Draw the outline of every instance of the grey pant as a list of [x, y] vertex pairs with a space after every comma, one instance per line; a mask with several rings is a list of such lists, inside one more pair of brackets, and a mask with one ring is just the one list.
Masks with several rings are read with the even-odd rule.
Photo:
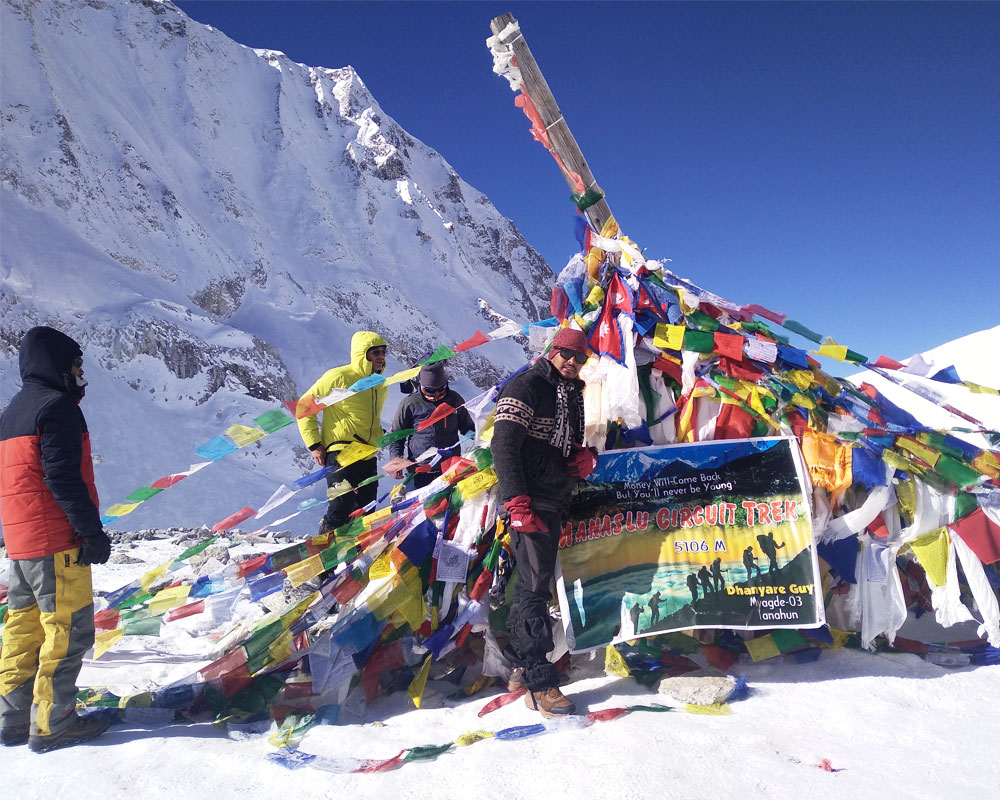
[[8, 612], [0, 657], [0, 726], [19, 727], [32, 723], [32, 733], [46, 735], [57, 732], [74, 720], [78, 678], [84, 655], [94, 643], [93, 595], [90, 568], [76, 565], [78, 548], [48, 556], [11, 561], [8, 597]]

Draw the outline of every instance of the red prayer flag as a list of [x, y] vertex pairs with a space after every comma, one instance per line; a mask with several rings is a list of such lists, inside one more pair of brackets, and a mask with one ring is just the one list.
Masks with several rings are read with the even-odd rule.
[[526, 693], [526, 689], [519, 689], [515, 691], [507, 693], [495, 698], [486, 704], [478, 713], [478, 717], [482, 717], [492, 712], [517, 700]]
[[339, 604], [344, 605], [357, 596], [364, 587], [348, 573], [344, 581], [331, 592]]
[[417, 425], [417, 430], [421, 431], [433, 425], [437, 422], [456, 412], [455, 408], [447, 403], [441, 403], [435, 409], [431, 415]]
[[992, 564], [1000, 561], [1000, 527], [989, 518], [981, 508], [977, 508], [974, 512], [954, 523], [950, 526], [984, 564]]
[[462, 352], [474, 348], [491, 341], [488, 336], [477, 330], [475, 334], [469, 339], [451, 348], [455, 352]]
[[899, 362], [884, 355], [880, 355], [877, 360], [872, 366], [895, 370], [901, 369], [904, 365]]
[[202, 669], [198, 673], [202, 679], [207, 682], [218, 678], [227, 673], [231, 672], [246, 663], [247, 657], [245, 649], [240, 646]]
[[713, 336], [714, 348], [715, 352], [734, 361], [742, 361], [744, 352], [744, 338], [740, 335], [715, 332]]
[[241, 522], [256, 514], [256, 510], [250, 507], [245, 507], [219, 522], [214, 525], [212, 529], [213, 532], [219, 532], [226, 531], [234, 527]]
[[296, 419], [301, 419], [323, 411], [327, 407], [318, 403], [313, 395], [309, 395], [298, 400], [287, 401], [283, 404]]
[[610, 721], [621, 717], [629, 713], [629, 708], [619, 707], [599, 710], [590, 712], [586, 714], [587, 718], [597, 722]]
[[716, 421], [714, 439], [732, 439], [749, 438], [753, 430], [755, 423], [754, 417], [741, 407], [734, 404], [724, 404]]
[[94, 615], [95, 630], [102, 631], [107, 631], [117, 629], [120, 617], [120, 612], [116, 609], [106, 609]]
[[401, 752], [392, 758], [384, 760], [366, 760], [362, 766], [351, 772], [358, 773], [371, 773], [391, 771], [400, 767], [405, 763], [405, 755], [406, 751], [402, 750]]
[[204, 600], [202, 599], [195, 602], [176, 608], [167, 611], [164, 617], [165, 622], [170, 622], [200, 613], [204, 612]]
[[250, 574], [265, 565], [269, 556], [266, 554], [254, 557], [239, 563], [238, 568], [237, 578], [240, 579]]
[[159, 479], [151, 484], [150, 488], [157, 489], [165, 489], [174, 485], [187, 477], [187, 474], [174, 474]]
[[743, 307], [743, 311], [765, 318], [782, 326], [787, 317], [781, 313], [772, 311], [764, 307], [757, 304], [751, 304]]

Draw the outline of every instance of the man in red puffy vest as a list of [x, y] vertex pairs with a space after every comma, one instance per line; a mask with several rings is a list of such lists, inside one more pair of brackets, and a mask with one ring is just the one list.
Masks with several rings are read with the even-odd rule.
[[34, 327], [24, 335], [19, 353], [19, 368], [23, 385], [0, 417], [0, 523], [10, 563], [8, 611], [0, 655], [0, 745], [9, 746], [27, 743], [32, 751], [43, 752], [85, 741], [101, 734], [110, 724], [107, 718], [76, 715], [76, 682], [85, 652], [94, 644], [94, 610], [90, 563], [104, 564], [110, 556], [110, 539], [102, 529], [86, 422], [78, 405], [85, 393], [81, 349], [72, 338], [50, 327]]

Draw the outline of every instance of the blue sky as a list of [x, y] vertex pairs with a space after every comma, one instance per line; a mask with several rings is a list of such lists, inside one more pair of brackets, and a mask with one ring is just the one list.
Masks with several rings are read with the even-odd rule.
[[247, 46], [276, 49], [309, 66], [354, 66], [387, 114], [446, 158], [464, 179], [486, 194], [557, 271], [576, 250], [568, 189], [550, 156], [533, 139], [505, 81], [494, 75], [485, 42], [493, 16], [513, 12], [623, 230], [653, 258], [670, 259], [672, 270], [733, 301], [769, 306], [873, 358], [882, 352], [898, 359], [1000, 322], [1000, 3], [325, 2], [180, 1], [181, 10]]

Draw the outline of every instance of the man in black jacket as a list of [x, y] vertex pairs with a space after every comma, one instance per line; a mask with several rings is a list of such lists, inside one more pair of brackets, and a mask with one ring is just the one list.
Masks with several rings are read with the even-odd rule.
[[84, 654], [94, 643], [94, 612], [90, 565], [108, 561], [111, 542], [101, 526], [87, 426], [79, 405], [85, 390], [81, 348], [72, 338], [50, 327], [34, 327], [25, 334], [19, 352], [19, 367], [23, 385], [0, 417], [0, 516], [10, 564], [9, 606], [0, 659], [0, 744], [11, 746], [27, 742], [32, 751], [42, 752], [82, 742], [101, 734], [108, 726], [108, 718], [75, 714], [78, 677]]
[[[461, 435], [475, 430], [474, 424], [468, 412], [464, 407], [464, 399], [455, 391], [450, 389], [443, 364], [439, 362], [421, 367], [418, 376], [419, 389], [404, 400], [398, 408], [391, 426], [391, 432], [416, 428], [427, 419], [444, 403], [458, 410], [427, 427], [389, 445], [388, 452], [390, 459], [404, 456], [404, 450], [408, 459], [414, 461], [428, 449], [433, 448], [443, 451], [442, 458], [459, 454], [458, 440]], [[437, 465], [426, 471], [416, 472], [413, 481], [414, 488], [422, 488], [441, 475], [441, 467]], [[398, 480], [404, 476], [400, 469], [392, 474]]]
[[549, 606], [560, 532], [575, 481], [587, 477], [596, 465], [596, 452], [582, 446], [584, 426], [583, 381], [578, 379], [579, 369], [587, 360], [586, 337], [582, 331], [566, 328], [557, 332], [547, 358], [539, 358], [528, 370], [515, 376], [504, 386], [497, 403], [491, 448], [501, 496], [510, 525], [512, 549], [517, 562], [517, 576], [508, 622], [509, 643], [505, 653], [515, 665], [509, 685], [512, 690], [522, 683], [528, 690], [525, 703], [546, 717], [574, 714], [575, 706], [558, 688], [558, 672], [545, 656], [553, 647]]

